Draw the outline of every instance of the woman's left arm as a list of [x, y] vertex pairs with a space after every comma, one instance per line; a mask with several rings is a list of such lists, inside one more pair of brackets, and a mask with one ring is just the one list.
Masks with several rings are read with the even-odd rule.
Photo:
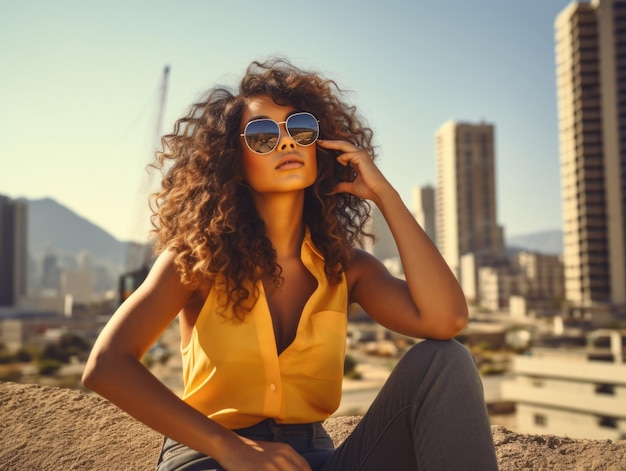
[[404, 334], [424, 338], [448, 339], [458, 334], [467, 325], [468, 309], [461, 287], [438, 250], [402, 201], [398, 193], [387, 180], [373, 162], [369, 154], [346, 141], [335, 141], [326, 140], [318, 142], [321, 146], [343, 152], [337, 159], [342, 165], [350, 165], [356, 173], [354, 182], [344, 182], [337, 185], [335, 192], [345, 192], [373, 201], [381, 211], [392, 233], [398, 249], [407, 281], [395, 277], [372, 255], [358, 250], [347, 276], [351, 284], [351, 299], [360, 304], [373, 319], [391, 329]]

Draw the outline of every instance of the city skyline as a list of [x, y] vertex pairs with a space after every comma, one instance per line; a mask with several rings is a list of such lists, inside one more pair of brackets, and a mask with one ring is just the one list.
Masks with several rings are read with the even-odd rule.
[[553, 25], [557, 15], [569, 2], [534, 0], [519, 2], [445, 0], [420, 6], [410, 2], [363, 7], [357, 2], [317, 2], [314, 14], [303, 15], [298, 9], [266, 8], [252, 1], [240, 2], [236, 11], [226, 2], [187, 2], [182, 7], [163, 2], [138, 1], [130, 5], [115, 1], [97, 6], [71, 1], [54, 2], [30, 1], [5, 6], [0, 22], [0, 59], [4, 70], [0, 97], [3, 132], [0, 149], [5, 166], [0, 175], [0, 193], [15, 198], [53, 198], [122, 240], [143, 240], [148, 227], [147, 194], [159, 179], [144, 172], [153, 155], [162, 71], [167, 64], [171, 66], [163, 129], [165, 133], [203, 92], [217, 83], [235, 84], [250, 61], [280, 54], [298, 65], [320, 71], [351, 92], [347, 97], [369, 121], [380, 149], [379, 165], [410, 208], [412, 187], [435, 184], [435, 132], [447, 120], [476, 123], [486, 121], [495, 125], [496, 185], [498, 219], [508, 236], [562, 228]]

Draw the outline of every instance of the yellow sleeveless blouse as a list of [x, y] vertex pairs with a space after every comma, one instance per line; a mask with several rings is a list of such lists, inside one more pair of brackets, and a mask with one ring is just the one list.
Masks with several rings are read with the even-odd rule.
[[258, 282], [259, 298], [243, 321], [235, 320], [231, 308], [223, 314], [217, 313], [218, 296], [215, 289], [211, 290], [198, 317], [189, 344], [182, 348], [184, 388], [183, 400], [210, 418], [230, 429], [245, 428], [268, 418], [274, 419], [279, 423], [305, 423], [325, 420], [338, 408], [341, 396], [347, 325], [348, 290], [345, 275], [338, 284], [330, 285], [324, 272], [324, 259], [313, 243], [307, 230], [301, 249], [301, 258], [305, 266], [317, 280], [317, 287], [304, 306], [294, 341], [278, 356], [272, 321], [262, 284]]

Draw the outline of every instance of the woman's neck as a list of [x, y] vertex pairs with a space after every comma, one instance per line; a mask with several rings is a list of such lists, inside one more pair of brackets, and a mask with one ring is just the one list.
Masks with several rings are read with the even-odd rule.
[[273, 245], [276, 251], [278, 259], [295, 256], [299, 257], [302, 241], [304, 234], [303, 212], [304, 204], [304, 192], [294, 194], [255, 195], [255, 200], [257, 211], [265, 223], [266, 235]]

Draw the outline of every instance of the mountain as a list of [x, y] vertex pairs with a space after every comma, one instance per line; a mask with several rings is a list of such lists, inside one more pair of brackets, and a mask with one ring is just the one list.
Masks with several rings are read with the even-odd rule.
[[506, 243], [507, 251], [514, 252], [524, 250], [548, 254], [563, 254], [563, 231], [558, 229], [539, 232], [508, 237]]
[[50, 198], [35, 200], [28, 200], [28, 246], [32, 254], [41, 254], [47, 247], [64, 252], [78, 253], [83, 250], [90, 252], [93, 256], [109, 258], [118, 262], [123, 262], [125, 253], [125, 244], [118, 241], [104, 230]]
[[28, 244], [29, 252], [33, 258], [40, 258], [48, 248], [60, 255], [76, 255], [84, 251], [88, 252], [94, 262], [110, 267], [115, 271], [120, 271], [126, 269], [129, 250], [137, 250], [137, 244], [119, 241], [104, 230], [51, 198], [45, 198], [36, 200], [26, 200], [28, 204]]

